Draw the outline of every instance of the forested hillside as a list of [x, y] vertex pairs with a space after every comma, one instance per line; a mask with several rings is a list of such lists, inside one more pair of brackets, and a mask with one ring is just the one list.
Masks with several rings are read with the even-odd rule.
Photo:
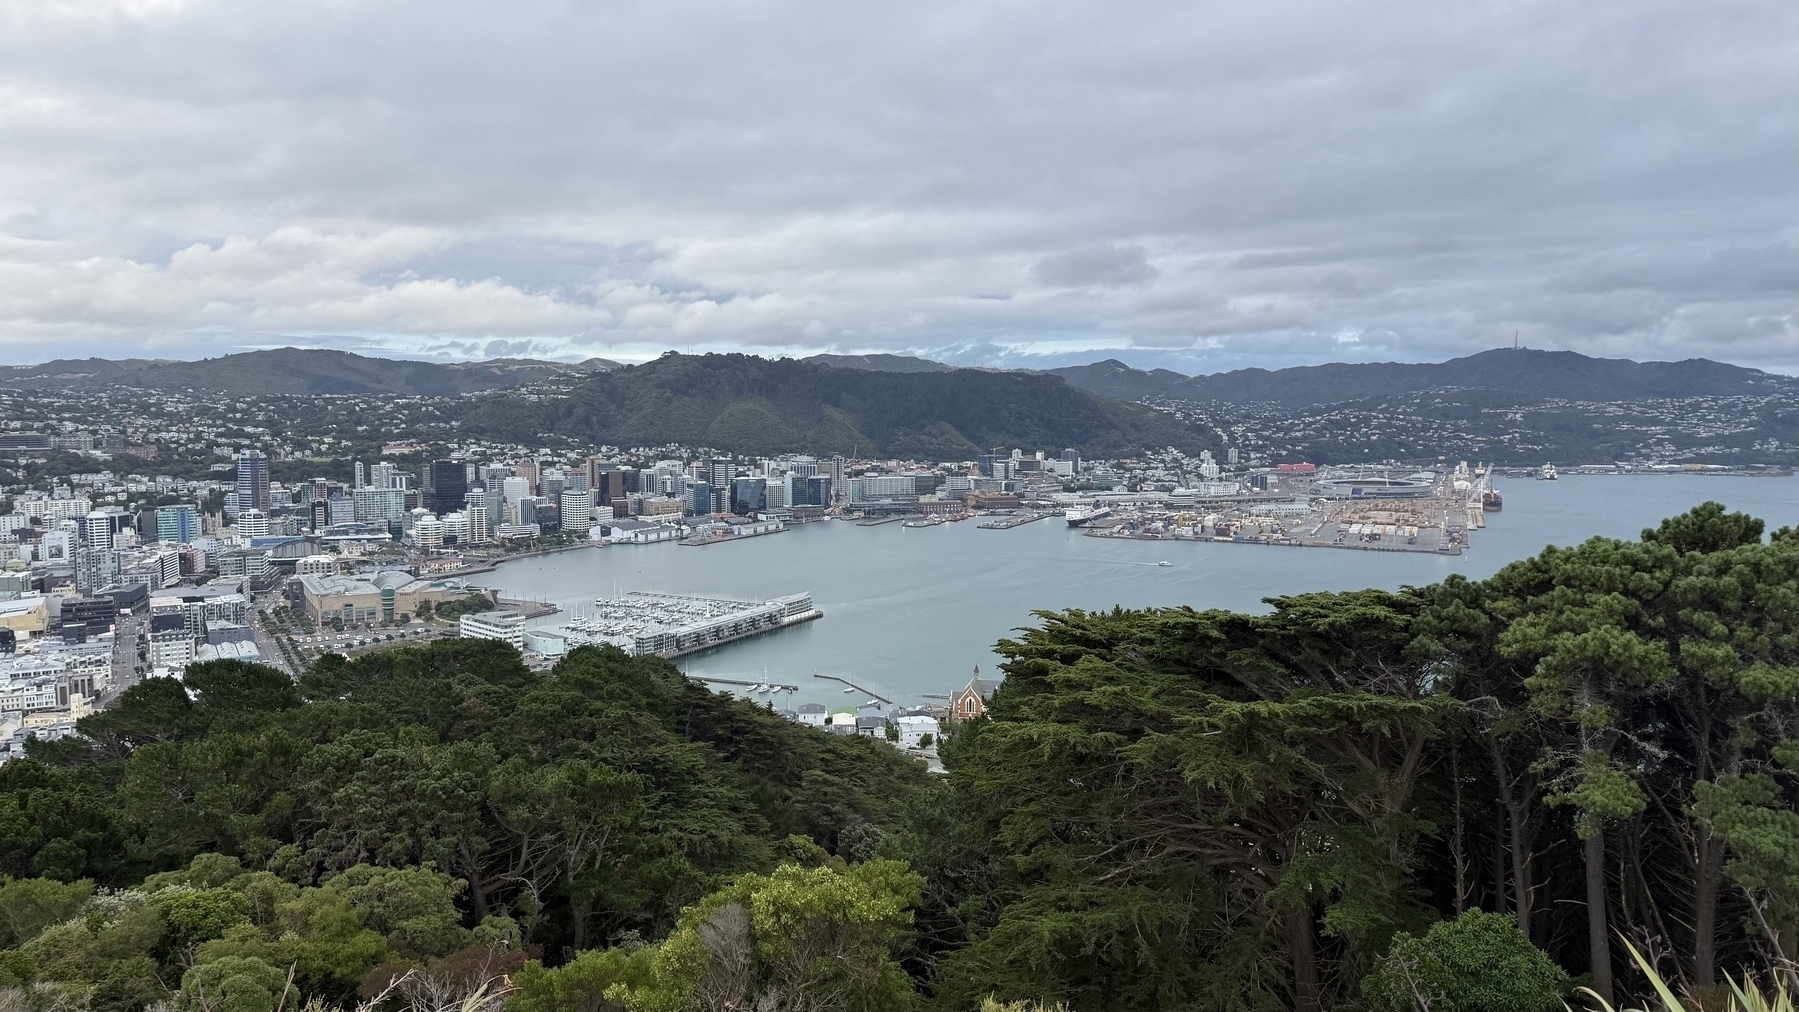
[[1711, 503], [1628, 542], [1601, 538], [1513, 564], [1487, 581], [1282, 598], [1259, 616], [1188, 609], [1044, 613], [1040, 626], [1001, 646], [1007, 675], [985, 718], [959, 726], [941, 750], [949, 775], [937, 778], [878, 741], [836, 738], [687, 682], [668, 662], [585, 648], [538, 675], [501, 644], [466, 642], [320, 662], [295, 684], [267, 668], [221, 662], [133, 688], [116, 708], [82, 719], [82, 738], [40, 744], [0, 774], [0, 996], [22, 1008], [274, 1011], [303, 1005], [433, 1010], [975, 1010], [988, 1000], [1061, 1003], [1078, 1012], [1154, 1009], [1556, 1012], [1580, 982], [1637, 1005], [1649, 986], [1630, 966], [1626, 939], [1679, 988], [1716, 1003], [1723, 975], [1783, 967], [1799, 916], [1799, 539]]
[[592, 376], [566, 397], [539, 399], [499, 395], [463, 418], [465, 433], [533, 443], [546, 433], [596, 444], [652, 446], [673, 442], [759, 455], [789, 452], [840, 453], [933, 460], [966, 460], [995, 446], [1049, 449], [1076, 447], [1089, 457], [1129, 456], [1145, 447], [1174, 447], [1194, 452], [1210, 446], [1210, 434], [1167, 415], [1077, 390], [1051, 376], [960, 369], [944, 372], [900, 373], [833, 367], [810, 361], [771, 360], [745, 355], [684, 356], [671, 353], [647, 364]]
[[237, 396], [292, 394], [380, 394], [441, 396], [518, 387], [556, 377], [575, 375], [612, 368], [616, 364], [599, 358], [576, 364], [518, 359], [500, 359], [480, 362], [442, 363], [375, 358], [336, 350], [292, 347], [245, 352], [194, 361], [127, 359], [58, 360], [32, 366], [0, 366], [0, 385], [25, 388], [91, 390], [123, 385], [157, 390], [211, 392]]
[[1130, 401], [1148, 397], [1233, 403], [1263, 402], [1298, 407], [1437, 390], [1478, 390], [1585, 401], [1613, 401], [1655, 398], [1770, 394], [1796, 387], [1791, 378], [1703, 359], [1674, 362], [1646, 362], [1595, 358], [1574, 352], [1505, 348], [1438, 363], [1337, 363], [1272, 370], [1252, 369], [1189, 377], [1166, 370], [1141, 371], [1114, 360], [1048, 371], [1082, 389]]

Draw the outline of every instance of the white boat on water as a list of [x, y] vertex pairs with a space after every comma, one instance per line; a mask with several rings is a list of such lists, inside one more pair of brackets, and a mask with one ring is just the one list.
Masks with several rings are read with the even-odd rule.
[[1112, 512], [1111, 506], [1099, 505], [1086, 508], [1075, 507], [1064, 510], [1064, 519], [1069, 527], [1079, 527], [1086, 526], [1110, 516]]
[[1557, 480], [1558, 476], [1557, 472], [1553, 464], [1546, 463], [1540, 471], [1538, 477], [1541, 480]]

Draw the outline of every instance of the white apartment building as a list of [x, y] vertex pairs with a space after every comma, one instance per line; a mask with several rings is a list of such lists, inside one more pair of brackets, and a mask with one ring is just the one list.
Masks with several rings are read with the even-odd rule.
[[525, 617], [515, 612], [498, 611], [463, 615], [458, 623], [461, 637], [498, 640], [522, 651], [523, 647]]

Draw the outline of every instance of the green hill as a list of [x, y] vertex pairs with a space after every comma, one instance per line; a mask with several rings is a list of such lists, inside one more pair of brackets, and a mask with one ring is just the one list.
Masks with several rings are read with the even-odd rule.
[[755, 454], [794, 452], [842, 453], [941, 460], [966, 459], [995, 446], [1046, 449], [1076, 447], [1089, 456], [1123, 456], [1144, 448], [1173, 446], [1193, 452], [1212, 446], [1206, 434], [1168, 415], [1074, 389], [1055, 376], [962, 369], [924, 374], [837, 368], [810, 361], [770, 360], [744, 355], [687, 356], [671, 353], [650, 363], [591, 376], [566, 397], [538, 401], [501, 394], [472, 409], [463, 419], [464, 433], [528, 444], [548, 435], [621, 446], [650, 446], [673, 442]]
[[200, 390], [236, 395], [381, 393], [439, 396], [512, 388], [559, 376], [613, 368], [616, 364], [596, 358], [576, 365], [515, 358], [452, 364], [374, 358], [337, 350], [282, 348], [242, 353], [195, 361], [128, 359], [59, 360], [32, 366], [0, 367], [0, 386], [45, 389], [89, 389], [119, 385], [162, 390]]

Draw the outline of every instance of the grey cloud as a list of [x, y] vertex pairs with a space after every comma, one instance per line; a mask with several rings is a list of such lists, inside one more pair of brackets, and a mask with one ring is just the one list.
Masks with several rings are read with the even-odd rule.
[[541, 354], [645, 358], [664, 348], [780, 350], [854, 344], [860, 351], [936, 349], [994, 364], [1111, 356], [1187, 370], [1344, 358], [1437, 358], [1525, 338], [1537, 346], [1799, 366], [1794, 299], [1799, 218], [1799, 7], [1783, 0], [1524, 2], [1443, 10], [1409, 0], [1243, 4], [1146, 0], [1129, 7], [1049, 2], [698, 3], [424, 0], [275, 5], [210, 0], [64, 0], [0, 10], [0, 356], [22, 361], [64, 354], [209, 354], [281, 337], [477, 357], [495, 341]]
[[1033, 277], [1041, 284], [1056, 287], [1105, 287], [1147, 283], [1159, 273], [1149, 262], [1144, 247], [1105, 244], [1090, 246], [1050, 255], [1038, 261], [1032, 269]]

